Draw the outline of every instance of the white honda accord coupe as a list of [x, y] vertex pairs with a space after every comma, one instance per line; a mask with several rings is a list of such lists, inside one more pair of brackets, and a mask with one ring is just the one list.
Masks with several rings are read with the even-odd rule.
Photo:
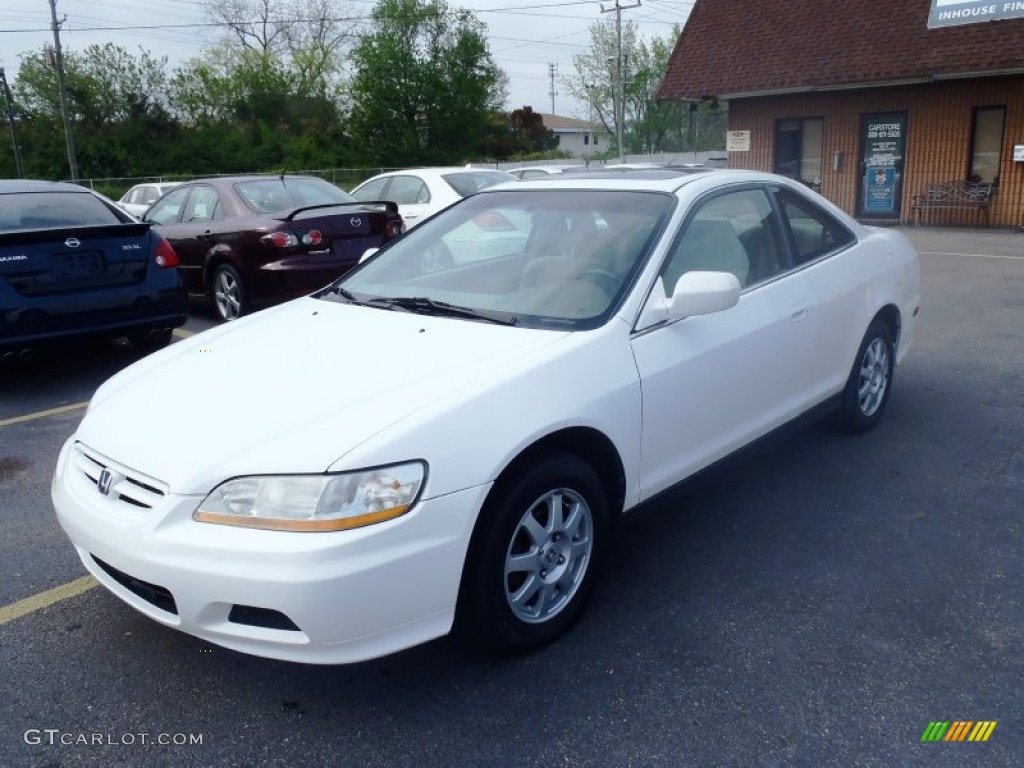
[[796, 182], [751, 171], [661, 171], [580, 175], [496, 186], [464, 200], [389, 244], [347, 275], [317, 293], [208, 331], [145, 358], [102, 384], [58, 460], [51, 491], [58, 517], [88, 571], [120, 599], [157, 621], [237, 651], [302, 662], [343, 663], [376, 657], [444, 635], [454, 628], [490, 648], [527, 650], [553, 639], [577, 618], [600, 570], [615, 518], [804, 412], [830, 409], [838, 425], [860, 433], [878, 423], [890, 395], [895, 367], [911, 346], [919, 308], [918, 258], [900, 233], [863, 226]]

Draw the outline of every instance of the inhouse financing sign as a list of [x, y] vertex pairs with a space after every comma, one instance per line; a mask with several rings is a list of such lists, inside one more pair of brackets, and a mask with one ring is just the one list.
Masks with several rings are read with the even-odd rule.
[[928, 28], [932, 28], [1024, 17], [1024, 0], [948, 0], [933, 0], [928, 22]]

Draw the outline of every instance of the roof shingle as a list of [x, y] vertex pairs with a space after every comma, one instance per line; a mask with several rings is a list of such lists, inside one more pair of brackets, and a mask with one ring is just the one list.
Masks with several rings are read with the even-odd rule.
[[1024, 19], [999, 20], [933, 29], [926, 28], [932, 0], [760, 0], [755, 4], [713, 0], [697, 0], [675, 47], [657, 96], [664, 98], [692, 98], [890, 82], [899, 80], [1024, 70]]

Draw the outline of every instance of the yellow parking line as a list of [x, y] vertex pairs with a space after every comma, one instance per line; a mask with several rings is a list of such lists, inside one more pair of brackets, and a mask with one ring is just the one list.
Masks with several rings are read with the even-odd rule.
[[181, 328], [174, 328], [172, 332], [174, 336], [184, 339], [189, 337], [195, 335], [194, 332], [189, 331]]
[[90, 574], [71, 582], [24, 599], [6, 606], [0, 607], [0, 627], [28, 614], [50, 606], [56, 603], [79, 595], [97, 586], [99, 584]]
[[88, 406], [88, 401], [63, 406], [12, 418], [0, 420], [0, 427], [3, 427], [23, 422], [46, 417], [84, 408]]

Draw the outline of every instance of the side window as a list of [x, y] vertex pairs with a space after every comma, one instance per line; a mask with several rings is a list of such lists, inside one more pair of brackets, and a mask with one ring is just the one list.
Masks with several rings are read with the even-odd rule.
[[968, 181], [972, 183], [998, 184], [999, 180], [1006, 109], [1005, 107], [975, 108]]
[[191, 188], [186, 187], [175, 190], [153, 207], [146, 215], [147, 220], [159, 225], [163, 225], [176, 223], [180, 212]]
[[770, 201], [762, 189], [746, 189], [716, 196], [701, 203], [678, 237], [662, 269], [665, 292], [671, 295], [680, 276], [689, 271], [720, 271], [735, 274], [742, 288], [763, 281], [781, 272], [785, 267], [777, 237]]
[[203, 185], [194, 187], [190, 196], [183, 221], [188, 222], [199, 222], [210, 221], [222, 218], [215, 215], [218, 209], [219, 197], [217, 192], [211, 187]]
[[392, 178], [392, 182], [388, 194], [388, 198], [398, 204], [416, 204], [429, 202], [430, 196], [425, 184], [419, 178], [411, 176], [397, 176]]
[[140, 189], [139, 200], [135, 201], [144, 204], [149, 204], [158, 199], [159, 195], [157, 188], [151, 186], [147, 186]]
[[855, 240], [854, 235], [832, 216], [809, 201], [785, 190], [778, 190], [778, 197], [784, 220], [792, 236], [792, 240], [795, 251], [793, 258], [794, 265], [800, 265], [847, 246]]
[[369, 182], [351, 193], [357, 201], [374, 201], [383, 200], [384, 189], [389, 179], [386, 177]]

